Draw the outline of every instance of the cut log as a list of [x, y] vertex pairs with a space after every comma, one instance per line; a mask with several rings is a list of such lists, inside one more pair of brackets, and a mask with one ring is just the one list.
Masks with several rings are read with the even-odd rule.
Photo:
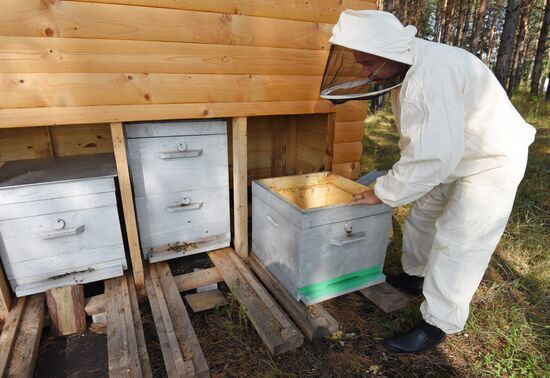
[[86, 314], [84, 310], [84, 301], [83, 284], [50, 289], [45, 292], [46, 301], [48, 309], [52, 333], [56, 336], [61, 336], [75, 334], [81, 334], [85, 333], [87, 329], [86, 320]]
[[249, 258], [249, 264], [265, 286], [269, 289], [272, 294], [300, 328], [306, 337], [311, 341], [315, 341], [327, 336], [338, 330], [338, 322], [319, 304], [309, 306], [305, 306], [302, 302], [296, 301], [254, 255], [250, 253]]
[[240, 259], [232, 248], [226, 248], [209, 253], [209, 255], [232, 292], [243, 307], [247, 315], [270, 352], [274, 355], [278, 355], [301, 346], [303, 342], [303, 335], [278, 306]]

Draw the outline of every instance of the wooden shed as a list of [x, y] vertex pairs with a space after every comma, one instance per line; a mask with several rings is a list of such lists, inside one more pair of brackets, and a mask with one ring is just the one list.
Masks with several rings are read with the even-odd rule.
[[[186, 311], [182, 303], [174, 304], [172, 295], [185, 288], [196, 287], [212, 280], [244, 282], [262, 309], [262, 314], [251, 303], [247, 313], [272, 351], [278, 353], [300, 344], [299, 332], [283, 314], [273, 309], [271, 299], [237, 256], [246, 262], [248, 254], [248, 203], [247, 188], [254, 179], [329, 170], [353, 179], [359, 176], [366, 104], [354, 101], [337, 107], [319, 98], [319, 89], [328, 52], [331, 29], [343, 9], [377, 9], [375, 0], [0, 0], [0, 143], [0, 165], [17, 160], [108, 153], [114, 153], [128, 245], [127, 256], [133, 275], [106, 285], [105, 297], [87, 300], [90, 309], [96, 302], [104, 310], [120, 299], [133, 310], [125, 313], [126, 318], [137, 320], [135, 299], [154, 301], [167, 332], [167, 350], [172, 350], [172, 367], [182, 366], [194, 375], [206, 375], [199, 347], [191, 342], [193, 364], [176, 354], [171, 335], [191, 324], [171, 324], [168, 320]], [[206, 119], [226, 119], [228, 123], [230, 185], [233, 191], [233, 248], [209, 253], [219, 272], [205, 272], [195, 284], [197, 276], [173, 279], [164, 266], [150, 267], [142, 260], [124, 138], [124, 123], [135, 121]], [[38, 299], [16, 300], [0, 269], [0, 319], [13, 321], [40, 304]], [[283, 334], [276, 337], [262, 320], [267, 317], [275, 319]], [[140, 334], [131, 332], [125, 335], [139, 344]], [[146, 368], [137, 363], [132, 369], [143, 372]], [[116, 286], [113, 292], [109, 299], [107, 289]]]

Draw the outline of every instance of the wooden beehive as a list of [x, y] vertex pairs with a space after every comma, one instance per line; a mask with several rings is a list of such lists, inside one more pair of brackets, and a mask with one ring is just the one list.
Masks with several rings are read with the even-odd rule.
[[353, 195], [367, 189], [362, 185], [331, 173], [314, 173], [304, 175], [258, 180], [253, 183], [252, 251], [263, 264], [295, 298], [309, 305], [353, 291], [384, 282], [385, 277], [382, 271], [391, 223], [391, 207], [384, 204], [376, 205], [348, 205]]

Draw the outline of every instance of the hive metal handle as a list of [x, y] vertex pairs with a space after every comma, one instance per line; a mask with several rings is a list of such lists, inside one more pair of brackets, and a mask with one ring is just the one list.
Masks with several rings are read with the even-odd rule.
[[202, 209], [203, 202], [193, 202], [188, 204], [182, 203], [178, 203], [166, 207], [166, 210], [171, 213], [187, 211]]
[[160, 152], [158, 155], [160, 159], [165, 160], [174, 159], [185, 158], [198, 157], [202, 155], [203, 150], [201, 149], [199, 150], [178, 151], [164, 152]]
[[330, 239], [330, 245], [341, 247], [347, 246], [365, 240], [365, 236], [363, 232], [359, 233], [358, 233], [348, 236], [340, 237], [338, 238]]
[[82, 225], [77, 227], [71, 228], [65, 228], [58, 230], [58, 229], [45, 232], [41, 234], [41, 236], [43, 240], [54, 239], [62, 237], [70, 236], [78, 234], [83, 233], [85, 229], [85, 225]]

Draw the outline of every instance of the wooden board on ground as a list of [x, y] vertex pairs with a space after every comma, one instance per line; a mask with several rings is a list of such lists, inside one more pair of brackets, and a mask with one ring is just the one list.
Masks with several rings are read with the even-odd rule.
[[105, 307], [107, 319], [107, 339], [109, 370], [109, 375], [114, 376], [153, 377], [146, 349], [144, 336], [133, 282], [125, 276], [105, 280]]
[[228, 303], [223, 294], [217, 289], [214, 289], [203, 292], [194, 294], [189, 294], [184, 297], [194, 312], [199, 312], [223, 306], [228, 304]]
[[226, 248], [209, 253], [209, 256], [218, 269], [224, 280], [234, 294], [270, 352], [275, 356], [301, 346], [303, 342], [303, 336], [296, 326], [291, 322], [287, 316], [279, 307], [248, 269], [232, 248]]
[[338, 322], [319, 304], [309, 306], [305, 306], [302, 302], [296, 301], [255, 256], [252, 252], [249, 256], [249, 264], [265, 286], [269, 289], [272, 294], [300, 328], [306, 337], [311, 341], [315, 341], [329, 335], [338, 330]]
[[201, 349], [184, 304], [167, 263], [162, 262], [155, 264], [151, 264], [145, 269], [147, 290], [155, 324], [157, 331], [168, 376], [193, 377], [209, 377], [209, 369]]
[[360, 293], [371, 301], [386, 313], [388, 313], [399, 310], [407, 306], [409, 302], [409, 298], [386, 282], [360, 290]]
[[84, 298], [83, 285], [75, 285], [57, 288], [53, 288], [46, 291], [45, 296], [49, 314], [51, 330], [54, 335], [59, 336], [75, 334], [81, 334], [85, 333], [87, 328], [86, 319], [86, 314], [84, 310]]
[[16, 336], [15, 344], [7, 372], [4, 376], [18, 378], [32, 377], [34, 373], [34, 368], [38, 352], [38, 348], [44, 324], [45, 314], [45, 303], [44, 294], [38, 294], [29, 297], [23, 312], [20, 326]]
[[10, 311], [1, 332], [0, 339], [0, 377], [4, 377], [6, 371], [9, 365], [15, 344], [16, 335], [19, 329], [21, 323], [23, 311], [26, 303], [27, 297], [22, 297], [17, 299], [16, 303]]
[[220, 275], [217, 269], [214, 266], [213, 268], [209, 268], [195, 271], [190, 273], [178, 275], [173, 277], [179, 292], [182, 292], [195, 289], [223, 281], [223, 279]]

